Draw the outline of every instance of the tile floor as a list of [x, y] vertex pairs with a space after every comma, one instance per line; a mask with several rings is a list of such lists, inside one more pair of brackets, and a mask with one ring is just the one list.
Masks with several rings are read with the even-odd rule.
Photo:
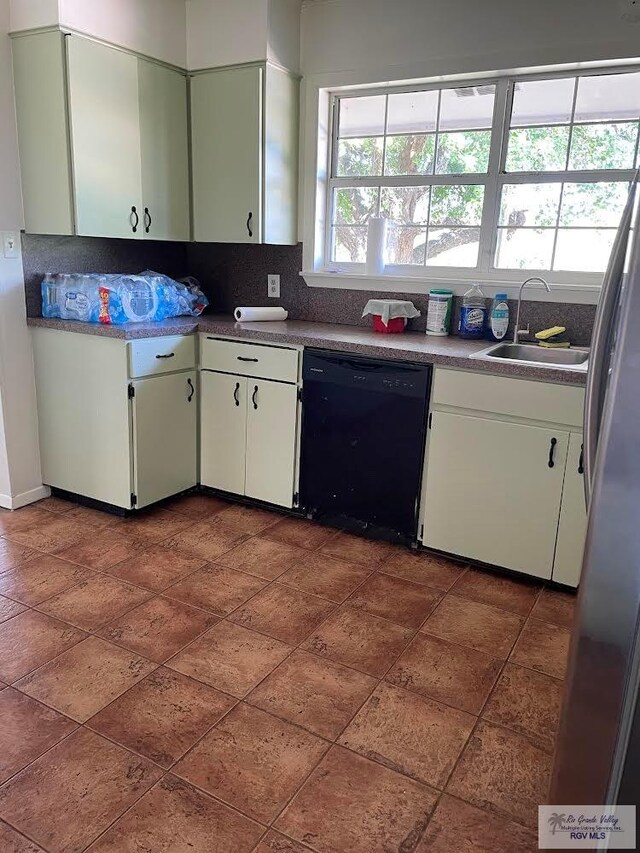
[[357, 538], [308, 522], [200, 496], [189, 496], [128, 521], [52, 498], [14, 513], [0, 512], [0, 850], [4, 853], [281, 853], [427, 853], [512, 853], [536, 850], [536, 806], [546, 798], [575, 597], [431, 556]]

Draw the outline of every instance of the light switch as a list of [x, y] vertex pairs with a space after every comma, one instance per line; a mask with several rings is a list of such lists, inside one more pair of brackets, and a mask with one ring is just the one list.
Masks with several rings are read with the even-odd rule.
[[19, 234], [16, 232], [3, 232], [2, 237], [4, 258], [9, 259], [18, 259], [20, 256], [20, 245]]

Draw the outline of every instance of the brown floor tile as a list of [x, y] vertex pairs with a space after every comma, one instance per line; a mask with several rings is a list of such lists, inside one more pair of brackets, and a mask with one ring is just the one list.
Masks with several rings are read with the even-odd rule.
[[376, 679], [303, 651], [296, 650], [248, 696], [247, 702], [329, 739], [334, 739], [340, 734], [376, 685]]
[[274, 825], [295, 840], [312, 843], [314, 850], [356, 853], [386, 853], [390, 851], [412, 851], [424, 830], [437, 798], [437, 791], [371, 761], [334, 745]]
[[217, 617], [174, 600], [158, 596], [147, 601], [105, 626], [97, 633], [101, 637], [158, 663], [162, 663], [218, 621]]
[[38, 608], [42, 612], [88, 631], [93, 631], [126, 612], [150, 597], [149, 592], [125, 583], [106, 575], [95, 575], [88, 579], [42, 603]]
[[220, 557], [215, 561], [219, 564], [269, 580], [274, 580], [290, 568], [303, 564], [311, 556], [308, 551], [265, 538], [255, 537], [246, 541]]
[[245, 627], [260, 631], [292, 645], [300, 644], [335, 608], [335, 604], [315, 596], [310, 596], [297, 590], [274, 583], [258, 594], [230, 616], [230, 620]]
[[341, 606], [304, 644], [304, 648], [322, 656], [354, 668], [373, 676], [382, 677], [404, 649], [412, 635], [412, 631], [361, 611]]
[[454, 585], [451, 592], [459, 596], [515, 613], [521, 616], [528, 615], [540, 591], [540, 584], [531, 582], [524, 579], [520, 580], [500, 574], [471, 567]]
[[19, 603], [4, 597], [0, 595], [0, 623], [12, 618], [20, 613], [24, 612], [27, 608]]
[[152, 785], [160, 778], [162, 771], [141, 757], [134, 755], [85, 729], [79, 729], [20, 773], [0, 789], [0, 816], [48, 850], [64, 853], [79, 853], [127, 809]]
[[218, 565], [207, 565], [166, 589], [165, 595], [194, 606], [208, 610], [223, 616], [234, 610], [266, 586], [267, 582], [251, 575]]
[[65, 623], [33, 611], [25, 611], [0, 625], [0, 679], [8, 683], [15, 681], [80, 642], [87, 635]]
[[416, 551], [406, 548], [394, 548], [389, 557], [379, 566], [377, 570], [408, 580], [426, 585], [446, 592], [465, 571], [466, 564], [459, 563], [451, 559], [421, 551]]
[[174, 547], [192, 556], [200, 557], [206, 561], [214, 561], [249, 537], [236, 528], [232, 528], [214, 520], [201, 520], [180, 533], [166, 540], [165, 544], [170, 547]]
[[162, 591], [172, 584], [205, 565], [205, 561], [201, 558], [190, 556], [173, 548], [161, 544], [148, 547], [145, 551], [119, 563], [107, 570], [109, 574], [127, 582], [158, 592]]
[[326, 554], [371, 568], [375, 568], [380, 563], [392, 552], [392, 546], [385, 542], [367, 539], [344, 532], [338, 534], [321, 547], [321, 551]]
[[152, 853], [241, 853], [251, 853], [263, 830], [261, 826], [193, 788], [181, 780], [168, 776], [140, 799], [130, 811], [113, 825], [101, 838], [90, 847], [88, 853], [120, 853], [138, 851]]
[[307, 853], [312, 849], [296, 842], [273, 830], [269, 830], [259, 844], [255, 849], [254, 853]]
[[514, 648], [510, 658], [511, 662], [536, 670], [561, 679], [565, 676], [570, 639], [570, 632], [566, 629], [530, 618], [527, 622]]
[[146, 757], [165, 768], [169, 768], [178, 759], [235, 704], [235, 700], [201, 683], [164, 668], [160, 668], [138, 683], [89, 720], [87, 725], [101, 734]]
[[0, 849], [5, 853], [45, 853], [42, 848], [35, 844], [16, 832], [4, 822], [0, 821]]
[[469, 804], [445, 794], [441, 799], [423, 836], [414, 853], [538, 853], [537, 834], [508, 819], [477, 808]]
[[53, 515], [47, 512], [39, 506], [33, 504], [15, 511], [4, 510], [0, 510], [0, 535], [5, 536], [36, 527], [40, 524], [53, 520]]
[[169, 661], [167, 666], [241, 699], [286, 658], [292, 648], [278, 641], [228, 622], [220, 622]]
[[280, 583], [293, 587], [310, 594], [320, 596], [338, 603], [342, 602], [371, 574], [368, 569], [317, 552], [313, 553], [304, 553], [304, 558], [278, 578]]
[[386, 680], [394, 684], [473, 714], [479, 713], [493, 686], [503, 662], [475, 650], [420, 633], [414, 638], [387, 675]]
[[67, 519], [66, 514], [55, 514], [40, 510], [45, 515], [38, 520], [30, 522], [24, 527], [7, 533], [7, 538], [25, 547], [52, 554], [60, 553], [81, 541], [93, 540], [96, 529], [86, 524]]
[[546, 802], [553, 755], [538, 746], [531, 740], [509, 730], [481, 721], [471, 737], [467, 746], [454, 771], [447, 787], [447, 792], [478, 806], [510, 818], [532, 828], [537, 826], [537, 806]]
[[61, 514], [68, 512], [75, 508], [78, 508], [79, 505], [70, 501], [54, 496], [49, 497], [37, 502], [36, 507], [40, 509], [44, 509], [50, 512]]
[[71, 547], [61, 550], [59, 555], [70, 561], [94, 570], [106, 571], [118, 563], [144, 551], [145, 543], [141, 540], [114, 531], [101, 529], [93, 536], [86, 536], [79, 542]]
[[20, 545], [0, 536], [0, 573], [4, 572], [23, 564], [38, 556], [38, 552]]
[[172, 499], [164, 504], [165, 508], [195, 520], [213, 516], [230, 505], [228, 501], [208, 495], [196, 494], [185, 495]]
[[325, 527], [316, 522], [301, 518], [291, 517], [285, 517], [274, 526], [269, 528], [265, 534], [267, 538], [307, 550], [315, 550], [335, 536], [336, 532], [335, 528]]
[[75, 723], [14, 689], [9, 688], [0, 692], [0, 785], [78, 727]]
[[252, 536], [258, 534], [282, 520], [283, 516], [277, 513], [250, 506], [236, 504], [232, 504], [218, 513], [217, 518], [224, 524], [237, 529]]
[[162, 508], [143, 510], [135, 515], [119, 520], [117, 531], [123, 534], [152, 543], [157, 543], [188, 529], [195, 522], [183, 515]]
[[507, 658], [524, 622], [522, 618], [494, 607], [448, 594], [422, 626], [422, 631], [480, 651], [497, 658]]
[[33, 606], [38, 604], [90, 577], [92, 573], [85, 569], [51, 555], [41, 555], [24, 564], [0, 575], [0, 593], [26, 605]]
[[346, 602], [348, 606], [366, 611], [407, 627], [418, 628], [435, 607], [441, 597], [441, 593], [418, 584], [386, 574], [376, 572], [369, 577], [350, 597]]
[[531, 616], [542, 621], [571, 629], [577, 604], [577, 594], [547, 588], [542, 591], [531, 612]]
[[122, 693], [139, 681], [155, 668], [154, 664], [96, 637], [89, 637], [22, 680], [16, 685], [21, 691], [79, 722], [84, 722]]
[[558, 726], [563, 693], [563, 685], [561, 681], [541, 673], [507, 663], [482, 714], [483, 718], [539, 740], [551, 751], [553, 747]]
[[80, 524], [88, 524], [97, 529], [113, 528], [118, 526], [122, 521], [121, 517], [111, 513], [89, 507], [72, 505], [73, 508], [66, 512], [66, 518], [71, 519]]
[[369, 758], [432, 786], [443, 789], [476, 721], [474, 716], [382, 682], [339, 738], [339, 743]]
[[253, 818], [265, 822], [272, 821], [327, 750], [326, 742], [303, 730], [280, 720], [256, 708], [240, 704], [212, 729], [174, 769], [175, 773]]

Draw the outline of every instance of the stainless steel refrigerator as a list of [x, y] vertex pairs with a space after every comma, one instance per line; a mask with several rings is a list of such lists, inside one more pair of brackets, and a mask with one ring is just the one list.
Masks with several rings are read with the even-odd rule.
[[550, 804], [640, 804], [640, 705], [637, 701], [640, 684], [640, 237], [640, 213], [635, 197], [640, 193], [636, 174], [611, 255], [596, 316], [586, 391], [584, 435], [585, 488], [589, 517], [580, 589], [551, 788]]

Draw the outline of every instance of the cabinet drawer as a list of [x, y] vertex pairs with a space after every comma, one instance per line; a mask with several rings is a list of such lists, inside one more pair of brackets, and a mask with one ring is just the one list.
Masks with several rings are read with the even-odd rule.
[[216, 339], [202, 334], [201, 339], [201, 368], [210, 370], [295, 383], [298, 379], [298, 368], [299, 354], [298, 350], [246, 342]]
[[517, 378], [496, 376], [456, 370], [436, 369], [431, 399], [432, 405], [454, 407], [538, 421], [575, 426], [582, 426], [584, 399], [584, 389], [578, 386], [571, 386]]
[[189, 369], [193, 369], [196, 365], [195, 335], [188, 336], [167, 336], [137, 340], [129, 342], [129, 373], [131, 378], [153, 375]]

